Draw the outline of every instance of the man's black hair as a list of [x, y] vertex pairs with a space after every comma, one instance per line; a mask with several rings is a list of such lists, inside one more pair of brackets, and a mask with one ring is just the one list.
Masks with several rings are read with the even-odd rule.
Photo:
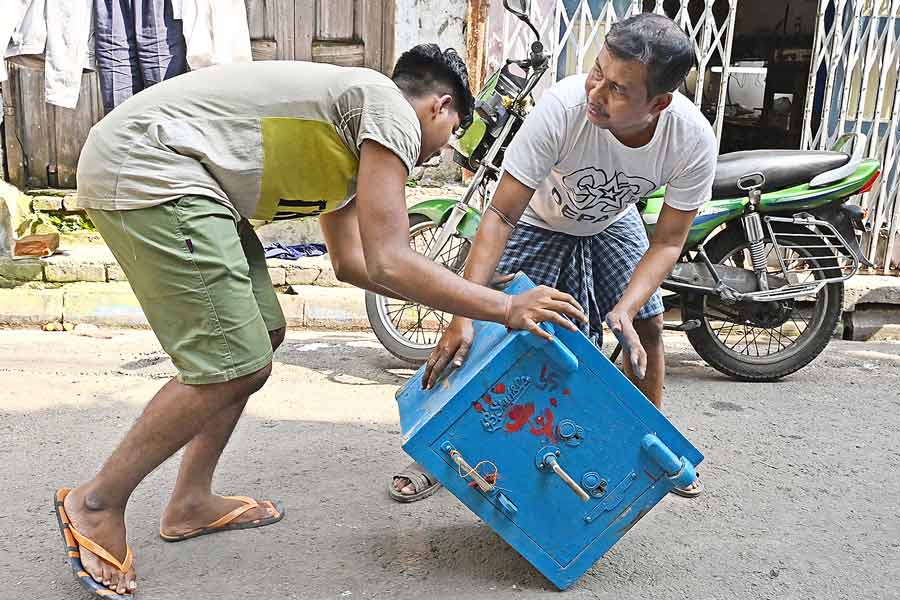
[[447, 94], [453, 98], [453, 105], [463, 124], [467, 123], [471, 118], [474, 100], [469, 88], [467, 67], [454, 49], [450, 48], [442, 51], [437, 44], [420, 44], [403, 53], [395, 65], [392, 78], [396, 85], [408, 96], [416, 98], [432, 93]]
[[695, 55], [691, 39], [668, 17], [652, 13], [640, 13], [614, 24], [610, 29], [605, 40], [606, 47], [612, 55], [621, 59], [637, 61], [647, 66], [647, 88], [648, 98], [664, 93], [674, 91], [685, 78], [695, 63]]

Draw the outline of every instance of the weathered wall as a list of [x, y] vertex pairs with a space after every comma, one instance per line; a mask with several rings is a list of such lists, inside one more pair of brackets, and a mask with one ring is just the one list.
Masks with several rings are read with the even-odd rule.
[[429, 42], [437, 43], [443, 48], [451, 45], [465, 58], [465, 22], [468, 0], [397, 0], [395, 11], [395, 53], [397, 57], [404, 51], [417, 44]]

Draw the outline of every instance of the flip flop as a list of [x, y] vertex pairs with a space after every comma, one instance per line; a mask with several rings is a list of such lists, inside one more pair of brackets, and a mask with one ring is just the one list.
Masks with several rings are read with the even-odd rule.
[[227, 496], [224, 498], [241, 501], [242, 505], [228, 513], [206, 526], [186, 533], [173, 536], [165, 534], [160, 530], [159, 535], [165, 542], [178, 542], [218, 532], [257, 528], [276, 523], [283, 519], [286, 514], [282, 503], [267, 501], [276, 512], [274, 516], [245, 522], [235, 523], [233, 521], [248, 511], [263, 506], [252, 498], [241, 496]]
[[703, 482], [699, 478], [700, 476], [698, 472], [697, 475], [696, 486], [690, 489], [676, 487], [671, 490], [671, 493], [686, 498], [694, 498], [703, 493], [704, 489]]
[[76, 577], [85, 589], [91, 592], [96, 596], [109, 600], [133, 600], [134, 596], [129, 592], [120, 594], [97, 582], [86, 572], [80, 558], [79, 544], [85, 547], [101, 559], [114, 567], [122, 573], [126, 573], [130, 570], [133, 559], [131, 547], [127, 545], [126, 558], [121, 562], [116, 559], [103, 547], [83, 535], [74, 528], [66, 513], [64, 506], [64, 499], [70, 492], [71, 488], [60, 488], [54, 496], [54, 505], [60, 532], [66, 547], [67, 555], [67, 561]]
[[[401, 503], [409, 503], [424, 499], [436, 493], [443, 485], [433, 479], [432, 476], [417, 463], [413, 462], [402, 471], [393, 477], [388, 485], [387, 489], [389, 497], [394, 500]], [[401, 491], [394, 488], [394, 481], [401, 478], [409, 480], [415, 489], [415, 493], [408, 495], [401, 493]]]

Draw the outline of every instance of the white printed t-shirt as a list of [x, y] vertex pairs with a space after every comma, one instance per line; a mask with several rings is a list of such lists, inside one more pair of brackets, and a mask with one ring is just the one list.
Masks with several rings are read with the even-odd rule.
[[624, 146], [608, 130], [595, 126], [587, 119], [586, 75], [575, 75], [562, 80], [546, 91], [519, 131], [505, 154], [503, 169], [517, 180], [536, 191], [521, 220], [525, 223], [546, 229], [578, 236], [596, 235], [620, 218], [638, 199], [667, 184], [665, 203], [679, 210], [693, 211], [710, 200], [717, 155], [716, 138], [709, 123], [698, 108], [688, 99], [676, 92], [670, 105], [661, 114], [652, 140], [640, 148]]

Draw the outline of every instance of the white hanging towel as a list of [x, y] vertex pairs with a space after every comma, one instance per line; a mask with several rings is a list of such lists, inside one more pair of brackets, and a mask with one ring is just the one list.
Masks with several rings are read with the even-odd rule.
[[77, 104], [81, 86], [83, 69], [91, 67], [93, 22], [92, 16], [93, 0], [47, 0], [47, 42], [45, 54], [45, 89], [47, 102], [64, 108], [74, 109]]
[[[92, 44], [92, 0], [13, 0], [13, 10], [0, 12], [0, 42], [7, 51], [3, 55], [7, 58], [24, 55], [44, 55], [45, 71], [45, 102], [73, 110], [76, 106], [80, 92], [83, 68], [92, 68], [93, 57]], [[0, 66], [0, 82], [8, 77], [4, 66]]]
[[192, 70], [217, 64], [237, 62], [247, 62], [252, 60], [249, 29], [245, 4], [244, 0], [180, 0], [184, 34], [187, 48], [187, 61]]
[[[43, 54], [46, 42], [46, 23], [44, 5], [44, 0], [8, 0], [9, 4], [0, 11], [0, 48], [4, 51], [3, 56], [7, 58], [24, 54]], [[0, 82], [7, 81], [8, 75], [4, 61], [0, 60]]]

